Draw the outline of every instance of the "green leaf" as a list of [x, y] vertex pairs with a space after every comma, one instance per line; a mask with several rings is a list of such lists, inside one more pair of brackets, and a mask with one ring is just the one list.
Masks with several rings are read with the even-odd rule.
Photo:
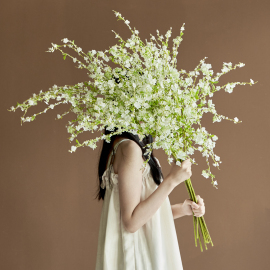
[[65, 61], [66, 57], [67, 54], [64, 54], [63, 58]]
[[79, 144], [79, 141], [76, 139], [77, 144]]
[[196, 91], [195, 98], [198, 99], [199, 99], [199, 91], [200, 90]]

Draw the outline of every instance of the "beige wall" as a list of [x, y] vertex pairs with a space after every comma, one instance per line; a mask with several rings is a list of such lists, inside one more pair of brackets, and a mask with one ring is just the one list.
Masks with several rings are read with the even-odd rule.
[[[186, 31], [178, 55], [178, 67], [191, 71], [205, 55], [216, 73], [221, 69], [223, 61], [235, 63], [244, 62], [246, 66], [224, 76], [221, 83], [252, 80], [259, 81], [255, 86], [237, 86], [232, 94], [220, 92], [212, 97], [218, 112], [232, 118], [237, 117], [244, 122], [237, 125], [228, 121], [212, 124], [210, 114], [206, 115], [203, 123], [208, 130], [219, 137], [215, 150], [223, 162], [219, 171], [212, 168], [218, 183], [218, 191], [212, 187], [209, 180], [199, 175], [207, 163], [198, 155], [194, 156], [201, 166], [193, 166], [192, 181], [197, 194], [204, 198], [206, 207], [205, 217], [214, 245], [204, 252], [194, 246], [192, 217], [184, 217], [175, 221], [184, 270], [204, 269], [211, 270], [264, 270], [269, 269], [270, 221], [269, 190], [269, 101], [270, 95], [268, 82], [269, 72], [269, 52], [270, 2], [261, 0], [190, 1], [140, 1], [66, 1], [62, 0], [52, 1], [9, 1], [2, 2], [0, 12], [1, 91], [0, 108], [1, 123], [0, 254], [0, 270], [78, 270], [94, 269], [96, 254], [99, 222], [102, 203], [94, 200], [94, 192], [97, 186], [97, 166], [100, 149], [80, 148], [73, 154], [68, 152], [71, 146], [65, 126], [75, 115], [69, 115], [60, 121], [55, 120], [57, 113], [64, 112], [68, 107], [63, 106], [41, 115], [33, 122], [20, 125], [21, 111], [7, 112], [11, 106], [23, 101], [41, 90], [46, 91], [53, 85], [74, 84], [88, 79], [85, 71], [76, 69], [71, 59], [64, 61], [60, 52], [46, 53], [52, 42], [60, 45], [62, 37], [72, 39], [86, 51], [91, 49], [104, 50], [116, 42], [112, 29], [127, 37], [128, 31], [123, 22], [117, 22], [112, 9], [121, 12], [140, 32], [141, 38], [147, 38], [158, 29], [163, 33], [172, 26], [173, 36], [177, 35], [182, 24], [186, 22]], [[188, 197], [184, 184], [177, 187], [170, 195], [171, 204], [181, 202]], [[155, 150], [165, 175], [170, 171], [163, 151]], [[30, 110], [30, 115], [45, 108], [42, 103]], [[86, 139], [91, 133], [78, 138]]]

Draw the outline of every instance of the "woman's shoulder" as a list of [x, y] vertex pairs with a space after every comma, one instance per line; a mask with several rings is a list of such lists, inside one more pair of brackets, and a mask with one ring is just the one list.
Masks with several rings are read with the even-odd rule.
[[134, 141], [130, 139], [128, 139], [123, 141], [119, 140], [116, 144], [118, 143], [118, 144], [115, 150], [115, 155], [114, 170], [117, 174], [118, 172], [118, 168], [123, 164], [132, 164], [132, 166], [136, 166], [138, 163], [140, 167], [143, 161], [142, 154], [142, 150], [140, 146]]
[[122, 148], [121, 149], [122, 154], [129, 156], [132, 155], [136, 155], [140, 154], [141, 157], [142, 153], [142, 150], [140, 146], [134, 141], [130, 139], [121, 138], [119, 141], [120, 142], [118, 146], [118, 148]]

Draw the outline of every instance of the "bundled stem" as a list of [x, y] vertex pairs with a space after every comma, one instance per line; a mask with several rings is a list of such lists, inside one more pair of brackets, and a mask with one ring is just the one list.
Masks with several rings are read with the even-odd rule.
[[[195, 245], [197, 248], [197, 239], [199, 240], [200, 248], [203, 253], [203, 249], [200, 232], [202, 235], [205, 247], [206, 251], [207, 249], [207, 244], [211, 243], [212, 247], [213, 245], [213, 243], [211, 239], [210, 234], [208, 230], [203, 216], [201, 217], [196, 217], [193, 212], [194, 237], [195, 239]], [[195, 192], [192, 185], [190, 177], [189, 179], [185, 180], [185, 185], [189, 194], [190, 198], [190, 200], [195, 201], [193, 202], [198, 203]], [[173, 155], [176, 161], [177, 159], [177, 158], [175, 154], [173, 154]], [[182, 162], [183, 162], [183, 160], [179, 160]], [[199, 229], [200, 227], [200, 231], [199, 233]], [[186, 144], [185, 147], [183, 148], [186, 148]]]
[[[199, 239], [199, 240], [201, 251], [203, 251], [203, 249], [198, 228], [200, 228], [201, 233], [203, 237], [205, 248], [207, 251], [207, 244], [211, 243], [212, 247], [213, 245], [213, 243], [211, 239], [210, 234], [208, 230], [203, 216], [201, 217], [195, 217], [193, 212], [193, 221], [194, 229], [195, 245], [197, 248], [197, 239]], [[185, 181], [186, 188], [190, 196], [190, 199], [196, 203], [197, 203], [197, 200], [190, 178]]]

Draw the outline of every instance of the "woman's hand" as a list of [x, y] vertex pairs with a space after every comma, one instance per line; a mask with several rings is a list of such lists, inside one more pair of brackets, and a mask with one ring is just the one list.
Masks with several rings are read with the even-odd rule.
[[181, 166], [176, 165], [176, 162], [173, 163], [169, 175], [168, 175], [171, 182], [174, 186], [176, 186], [183, 182], [191, 177], [192, 174], [191, 167], [192, 164], [189, 158], [181, 163]]
[[205, 213], [205, 207], [204, 200], [198, 195], [196, 195], [197, 200], [198, 202], [197, 204], [189, 199], [186, 199], [182, 205], [183, 213], [184, 211], [185, 215], [193, 215], [193, 211], [194, 212], [194, 216], [199, 217], [203, 216]]

